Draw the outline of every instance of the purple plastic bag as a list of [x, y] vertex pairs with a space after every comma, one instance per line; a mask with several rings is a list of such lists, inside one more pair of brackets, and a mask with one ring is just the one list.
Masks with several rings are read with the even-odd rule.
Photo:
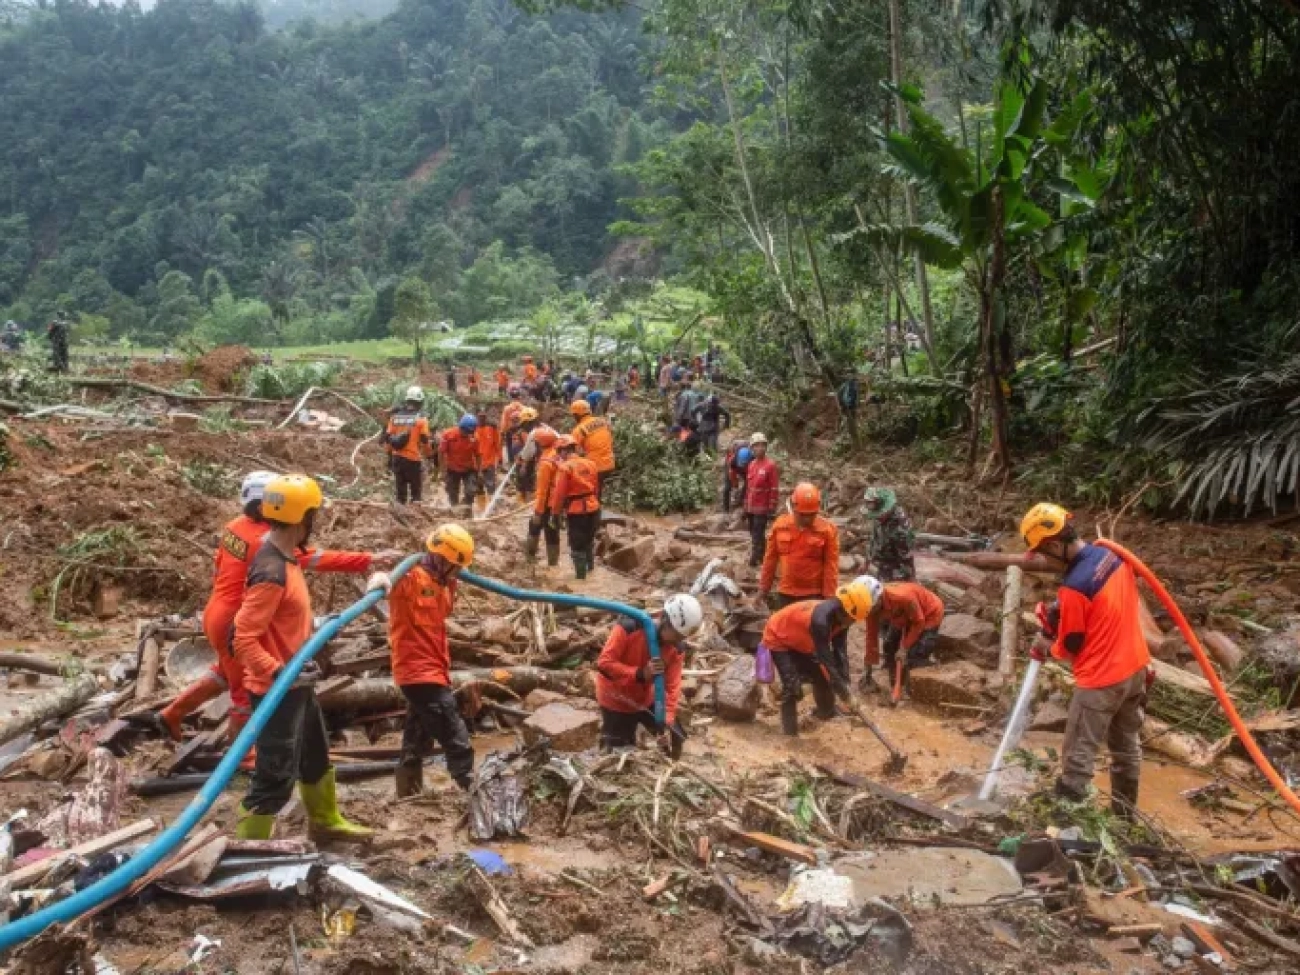
[[760, 642], [755, 655], [755, 678], [759, 683], [770, 684], [774, 681], [775, 676], [773, 659], [770, 649], [764, 644]]

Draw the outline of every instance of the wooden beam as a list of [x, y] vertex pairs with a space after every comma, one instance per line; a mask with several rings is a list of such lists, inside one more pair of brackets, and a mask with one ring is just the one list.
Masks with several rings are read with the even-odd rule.
[[817, 851], [812, 847], [788, 841], [768, 833], [743, 831], [733, 828], [732, 832], [735, 837], [761, 849], [789, 859], [815, 866], [819, 861]]
[[18, 869], [4, 876], [3, 880], [14, 890], [25, 889], [41, 879], [57, 863], [71, 855], [87, 859], [130, 842], [156, 829], [158, 824], [152, 819], [143, 819], [97, 838], [90, 840]]
[[910, 795], [903, 793], [854, 773], [840, 772], [823, 765], [817, 765], [818, 769], [840, 783], [865, 791], [915, 813], [940, 822], [960, 831], [971, 824], [967, 818]]

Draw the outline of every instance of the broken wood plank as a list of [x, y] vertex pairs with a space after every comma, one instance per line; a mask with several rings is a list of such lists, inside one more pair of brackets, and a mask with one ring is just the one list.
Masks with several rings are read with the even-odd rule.
[[1232, 908], [1222, 907], [1221, 912], [1238, 928], [1259, 942], [1266, 945], [1291, 957], [1300, 959], [1300, 944], [1290, 939], [1285, 938], [1249, 918]]
[[323, 681], [316, 687], [316, 696], [318, 701], [323, 700], [352, 686], [356, 680], [353, 676], [337, 675]]
[[1163, 925], [1156, 923], [1119, 925], [1109, 927], [1106, 933], [1109, 938], [1135, 937], [1139, 939], [1153, 937], [1163, 931]]
[[770, 853], [810, 865], [816, 865], [819, 861], [816, 849], [807, 845], [795, 843], [765, 832], [741, 830], [732, 827], [732, 832], [735, 837]]
[[42, 878], [55, 864], [68, 856], [76, 856], [84, 859], [93, 857], [139, 838], [157, 828], [157, 823], [152, 819], [144, 819], [120, 828], [95, 839], [87, 841], [6, 874], [2, 879], [11, 889], [17, 890], [29, 887]]
[[772, 932], [773, 926], [770, 920], [760, 912], [756, 910], [749, 900], [735, 885], [733, 879], [718, 866], [714, 866], [712, 873], [713, 878], [723, 892], [728, 902], [739, 911], [747, 923], [765, 933]]
[[1222, 967], [1225, 972], [1236, 968], [1235, 959], [1222, 942], [1204, 923], [1189, 921], [1181, 924], [1181, 929], [1185, 937], [1192, 941], [1202, 953], [1217, 953], [1222, 961]]
[[137, 677], [135, 695], [137, 701], [143, 701], [153, 696], [158, 691], [158, 674], [161, 662], [161, 644], [151, 636], [143, 640]]
[[25, 733], [34, 730], [47, 721], [60, 718], [83, 705], [99, 692], [97, 679], [89, 673], [83, 673], [48, 692], [28, 699], [10, 716], [0, 722], [0, 746]]
[[998, 673], [1008, 683], [1014, 678], [1016, 660], [1018, 653], [1020, 636], [1019, 619], [1023, 578], [1023, 570], [1018, 566], [1009, 566], [1006, 571], [1004, 595], [1000, 626], [1000, 647]]
[[356, 675], [371, 670], [385, 669], [391, 666], [391, 656], [388, 650], [366, 654], [343, 660], [331, 660], [329, 668], [331, 675]]
[[971, 823], [968, 818], [856, 774], [837, 771], [825, 765], [817, 765], [818, 769], [840, 783], [861, 790], [866, 791], [912, 812], [937, 821], [958, 830], [967, 828]]
[[1210, 698], [1214, 697], [1214, 692], [1208, 680], [1202, 677], [1153, 657], [1151, 663], [1156, 673], [1156, 679], [1175, 686], [1183, 690]]
[[648, 901], [652, 901], [665, 892], [671, 883], [672, 879], [672, 874], [665, 874], [664, 876], [646, 885], [642, 890], [643, 898]]

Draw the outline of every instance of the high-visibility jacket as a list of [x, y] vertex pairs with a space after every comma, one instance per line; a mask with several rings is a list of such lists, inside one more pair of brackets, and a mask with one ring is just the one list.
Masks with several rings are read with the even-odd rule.
[[471, 392], [476, 392], [478, 391], [481, 379], [480, 373], [475, 369], [471, 369], [468, 378], [468, 387]]
[[638, 388], [640, 380], [639, 371], [636, 367], [630, 367], [627, 373], [627, 381], [629, 388], [634, 390]]
[[452, 473], [467, 473], [477, 469], [478, 443], [474, 435], [466, 435], [457, 427], [450, 427], [442, 432], [438, 448], [440, 460], [444, 471]]
[[749, 514], [772, 514], [777, 510], [779, 499], [779, 466], [767, 457], [760, 458], [754, 457], [747, 468], [744, 511]]
[[538, 376], [538, 370], [535, 364], [531, 363], [526, 363], [524, 366], [524, 378], [527, 383], [531, 384], [535, 382]]
[[475, 432], [475, 437], [478, 447], [478, 454], [481, 465], [485, 468], [495, 467], [501, 462], [502, 446], [500, 428], [489, 422], [479, 424]]
[[431, 436], [428, 420], [418, 413], [396, 412], [390, 417], [386, 431], [386, 447], [392, 455], [416, 462], [431, 454]]
[[552, 496], [558, 477], [559, 458], [555, 448], [551, 447], [544, 450], [537, 464], [536, 488], [534, 498], [534, 514], [538, 516], [548, 514]]
[[[654, 682], [638, 680], [638, 671], [650, 661], [648, 642], [641, 623], [630, 618], [620, 617], [611, 631], [597, 661], [596, 691], [597, 701], [602, 708], [621, 713], [654, 712]], [[676, 645], [660, 643], [660, 656], [664, 663], [665, 717], [668, 724], [675, 722], [679, 702], [684, 655]]]
[[836, 609], [840, 606], [836, 599], [822, 600], [813, 599], [794, 603], [778, 611], [769, 618], [765, 626], [761, 642], [772, 652], [791, 652], [813, 656], [831, 673], [836, 667], [831, 645], [833, 639], [848, 629], [848, 625], [839, 621]]
[[551, 511], [555, 514], [583, 514], [592, 513], [601, 510], [598, 494], [599, 480], [597, 469], [590, 459], [579, 456], [572, 456], [559, 463], [557, 480], [551, 499]]
[[508, 387], [511, 377], [510, 373], [504, 369], [498, 369], [495, 374], [495, 378], [499, 391], [504, 392]]
[[879, 629], [882, 622], [902, 632], [901, 649], [910, 650], [925, 632], [940, 627], [946, 610], [941, 599], [922, 585], [913, 581], [885, 584], [878, 608], [867, 619], [865, 653], [865, 660], [869, 666], [880, 662]]
[[233, 643], [234, 653], [243, 669], [245, 686], [251, 694], [265, 695], [279, 671], [311, 636], [313, 619], [309, 592], [302, 570], [294, 559], [287, 557], [274, 545], [268, 544], [261, 547], [249, 568], [247, 590], [235, 619]]
[[518, 400], [512, 400], [503, 407], [500, 422], [500, 427], [504, 435], [508, 436], [519, 424], [520, 415], [525, 407], [523, 403]]
[[586, 455], [596, 466], [597, 471], [607, 473], [615, 469], [615, 459], [613, 433], [608, 420], [602, 416], [588, 416], [575, 426], [572, 435]]
[[811, 598], [831, 598], [835, 593], [839, 579], [839, 542], [837, 526], [818, 514], [810, 528], [801, 529], [792, 514], [786, 513], [778, 518], [771, 529], [760, 574], [759, 589], [763, 592], [770, 591], [778, 571], [780, 576], [778, 591], [784, 595]]
[[399, 686], [418, 684], [437, 684], [449, 686], [451, 665], [446, 620], [452, 612], [457, 584], [454, 578], [445, 585], [440, 582], [425, 562], [421, 562], [394, 585], [389, 596], [389, 637], [392, 653], [392, 667], [394, 682]]
[[1125, 681], [1150, 664], [1150, 654], [1141, 628], [1138, 593], [1134, 573], [1121, 557], [1101, 546], [1085, 545], [1080, 553], [1071, 561], [1058, 594], [1060, 617], [1053, 656], [1072, 663], [1076, 686], [1083, 688], [1102, 688]]

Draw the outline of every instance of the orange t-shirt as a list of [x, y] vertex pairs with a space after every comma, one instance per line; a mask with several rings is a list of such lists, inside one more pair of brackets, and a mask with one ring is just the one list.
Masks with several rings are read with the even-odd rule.
[[452, 611], [456, 592], [456, 579], [443, 586], [424, 564], [419, 564], [394, 585], [389, 597], [389, 638], [392, 651], [392, 665], [394, 681], [397, 685], [426, 684], [449, 685], [451, 664], [446, 622]]
[[478, 454], [481, 465], [486, 468], [495, 467], [500, 463], [502, 451], [502, 440], [499, 428], [490, 423], [480, 423], [475, 432], [475, 436], [478, 446]]
[[571, 434], [587, 456], [595, 465], [598, 472], [607, 473], [615, 469], [615, 461], [613, 432], [607, 419], [603, 417], [590, 416], [578, 423]]
[[600, 511], [600, 501], [597, 493], [599, 485], [598, 470], [589, 458], [573, 456], [560, 463], [551, 502], [551, 513], [584, 514]]
[[[621, 713], [654, 712], [654, 681], [642, 682], [637, 679], [637, 671], [650, 661], [648, 642], [642, 626], [632, 618], [622, 617], [615, 624], [597, 660], [596, 699], [602, 708]], [[665, 719], [669, 725], [675, 721], [679, 702], [684, 655], [676, 646], [661, 644], [660, 654], [664, 663]]]
[[531, 384], [536, 381], [538, 374], [538, 370], [535, 364], [531, 363], [527, 363], [524, 367], [524, 375], [525, 381]]
[[[417, 461], [430, 454], [430, 431], [428, 420], [419, 414], [398, 412], [391, 416], [386, 430], [388, 449], [393, 455], [410, 460]], [[394, 440], [402, 445], [397, 446]]]
[[839, 578], [839, 547], [838, 530], [830, 521], [818, 515], [809, 529], [802, 529], [797, 526], [793, 515], [786, 513], [778, 517], [771, 530], [760, 575], [759, 588], [762, 592], [770, 591], [778, 571], [780, 576], [779, 592], [785, 595], [813, 598], [830, 598], [835, 594]]
[[275, 545], [267, 544], [261, 547], [249, 568], [246, 594], [235, 618], [233, 644], [234, 654], [243, 668], [245, 686], [253, 694], [264, 695], [272, 684], [278, 671], [294, 656], [311, 635], [313, 620], [309, 593], [303, 572], [295, 560], [285, 556]]
[[507, 388], [511, 377], [509, 372], [503, 369], [498, 369], [495, 374], [495, 377], [499, 390], [503, 390]]
[[478, 441], [474, 435], [467, 436], [457, 427], [450, 427], [441, 434], [439, 445], [439, 455], [445, 472], [466, 473], [475, 470], [479, 451]]
[[920, 584], [912, 582], [890, 583], [884, 587], [878, 612], [873, 612], [867, 620], [865, 654], [867, 665], [874, 665], [880, 662], [879, 628], [881, 621], [902, 632], [901, 645], [902, 650], [910, 650], [926, 631], [938, 628], [944, 619], [945, 607], [940, 598]]
[[1150, 655], [1141, 627], [1136, 576], [1120, 556], [1099, 545], [1086, 545], [1070, 564], [1058, 594], [1060, 621], [1052, 655], [1072, 663], [1076, 686], [1087, 689], [1108, 687], [1126, 680], [1150, 664]]

